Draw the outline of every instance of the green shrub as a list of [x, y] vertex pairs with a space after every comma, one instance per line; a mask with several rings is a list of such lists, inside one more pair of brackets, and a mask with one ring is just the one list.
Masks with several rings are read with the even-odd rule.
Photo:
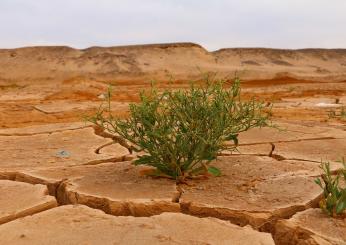
[[[320, 202], [320, 208], [329, 215], [333, 217], [341, 216], [345, 216], [346, 204], [346, 188], [342, 188], [341, 185], [345, 186], [346, 182], [346, 164], [344, 160], [343, 161], [344, 169], [338, 172], [337, 174], [333, 175], [330, 169], [330, 163], [322, 163], [320, 166], [323, 172], [321, 178], [317, 178], [315, 181], [323, 190], [323, 198]], [[340, 178], [344, 182], [340, 184]]]
[[[140, 151], [145, 152], [134, 163], [138, 165], [148, 165], [155, 168], [151, 175], [170, 177], [181, 183], [187, 178], [191, 178], [209, 173], [217, 176], [221, 174], [219, 169], [210, 165], [220, 152], [225, 149], [234, 150], [238, 142], [238, 134], [251, 128], [267, 126], [269, 120], [264, 103], [257, 102], [253, 99], [245, 102], [240, 100], [240, 80], [236, 78], [232, 85], [227, 85], [224, 80], [214, 81], [206, 79], [205, 84], [201, 86], [192, 85], [186, 90], [166, 90], [160, 93], [153, 85], [149, 92], [142, 91], [140, 95], [140, 102], [136, 104], [130, 104], [130, 116], [126, 119], [115, 118], [110, 112], [110, 92], [108, 96], [108, 108], [102, 108], [89, 120], [114, 135], [119, 135], [131, 143], [134, 151]], [[224, 145], [225, 141], [234, 141], [233, 145]]]

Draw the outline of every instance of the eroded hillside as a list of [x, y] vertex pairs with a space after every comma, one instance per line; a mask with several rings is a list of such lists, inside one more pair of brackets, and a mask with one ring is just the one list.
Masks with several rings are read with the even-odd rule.
[[245, 48], [223, 49], [213, 52], [209, 52], [199, 45], [191, 43], [178, 43], [176, 44], [142, 45], [134, 46], [110, 47], [109, 48], [95, 47], [81, 50], [68, 47], [32, 47], [7, 50], [0, 50], [0, 65], [1, 69], [0, 78], [2, 82], [13, 82], [59, 80], [64, 80], [77, 77], [90, 78], [98, 80], [122, 81], [150, 79], [156, 79], [167, 80], [171, 74], [177, 79], [184, 80], [198, 77], [201, 73], [210, 72], [217, 72], [221, 75], [232, 75], [237, 71], [245, 80], [270, 79], [284, 77], [290, 77], [298, 79], [321, 81], [339, 81], [346, 80], [346, 50], [338, 49], [329, 50], [321, 49], [283, 50], [256, 48]]

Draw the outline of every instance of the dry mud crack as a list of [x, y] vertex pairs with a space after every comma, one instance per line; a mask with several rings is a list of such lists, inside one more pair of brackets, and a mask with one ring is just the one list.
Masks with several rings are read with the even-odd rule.
[[309, 141], [289, 142], [284, 142], [275, 144], [276, 147], [274, 153], [279, 155], [286, 159], [297, 160], [301, 160], [312, 161], [316, 162], [327, 161], [331, 162], [335, 164], [339, 161], [344, 157], [346, 157], [346, 137], [341, 139], [330, 139]]
[[274, 125], [278, 128], [254, 128], [240, 134], [239, 137], [239, 141], [241, 145], [247, 145], [269, 143], [299, 142], [302, 141], [330, 139], [346, 139], [346, 131], [344, 130], [331, 127], [313, 126], [302, 125], [294, 123], [279, 122], [277, 123], [274, 122]]
[[5, 244], [46, 244], [47, 239], [49, 239], [49, 244], [66, 244], [68, 239], [68, 244], [82, 244], [86, 241], [90, 244], [191, 244], [232, 244], [245, 245], [264, 244], [269, 245], [274, 244], [273, 240], [270, 234], [256, 231], [248, 227], [241, 227], [233, 225], [227, 222], [211, 218], [206, 218], [202, 219], [182, 214], [166, 213], [157, 216], [136, 218], [134, 217], [116, 217], [108, 215], [99, 210], [91, 209], [84, 206], [76, 206], [66, 205], [29, 217], [0, 226], [0, 233], [1, 241]]
[[[55, 198], [48, 195], [48, 191], [46, 186], [37, 184], [37, 185], [6, 180], [0, 180], [0, 224], [8, 222], [25, 216], [34, 214], [58, 206]], [[2, 240], [0, 237], [0, 241]]]
[[[176, 185], [174, 181], [166, 179], [154, 179], [143, 175], [144, 167], [135, 167], [129, 160], [128, 150], [118, 144], [113, 144], [95, 152], [100, 146], [110, 143], [111, 139], [97, 135], [91, 127], [81, 127], [77, 124], [70, 126], [63, 124], [56, 125], [37, 126], [20, 129], [2, 130], [1, 143], [3, 153], [0, 158], [0, 179], [15, 180], [8, 182], [20, 185], [39, 186], [46, 185], [55, 204], [44, 208], [31, 209], [23, 215], [13, 215], [16, 226], [30, 225], [46, 215], [46, 211], [23, 220], [16, 218], [39, 212], [57, 205], [80, 204], [117, 216], [151, 217], [147, 219], [156, 220], [157, 215], [167, 216], [166, 212], [187, 214], [170, 214], [176, 217], [187, 217], [195, 222], [205, 220], [197, 217], [209, 217], [243, 226], [250, 225], [253, 229], [234, 226], [239, 229], [258, 230], [262, 231], [258, 238], [261, 242], [263, 232], [272, 232], [279, 244], [285, 244], [287, 237], [280, 235], [280, 227], [301, 211], [316, 207], [322, 192], [312, 179], [320, 174], [318, 157], [324, 155], [331, 157], [333, 170], [339, 169], [331, 155], [344, 152], [344, 130], [320, 128], [312, 129], [301, 125], [285, 124], [291, 130], [275, 133], [269, 128], [249, 131], [239, 136], [244, 142], [239, 148], [240, 153], [233, 153], [228, 156], [222, 156], [213, 164], [222, 170], [223, 175], [218, 178], [211, 178], [204, 180], [190, 180], [187, 185]], [[84, 212], [89, 213], [88, 208], [74, 208], [72, 216], [82, 217]], [[69, 156], [57, 157], [54, 153], [61, 149], [65, 149]], [[136, 223], [139, 219], [133, 217], [123, 218], [128, 222]], [[280, 161], [274, 158], [277, 153], [284, 155]], [[51, 214], [58, 212], [62, 207], [52, 209]], [[265, 135], [269, 135], [266, 141], [259, 141]], [[33, 239], [37, 238], [33, 227], [32, 228]], [[26, 239], [18, 239], [24, 244], [28, 244]], [[303, 161], [287, 159], [300, 157]], [[170, 239], [176, 241], [169, 235], [161, 235]], [[264, 244], [272, 244], [269, 238]], [[62, 232], [66, 232], [65, 227], [61, 225]], [[311, 138], [311, 134], [321, 139]], [[242, 230], [238, 234], [248, 234]], [[249, 240], [241, 240], [244, 245]], [[272, 142], [275, 142], [273, 152]], [[313, 146], [317, 142], [321, 144]], [[269, 157], [271, 151], [273, 156]]]
[[165, 179], [155, 179], [141, 175], [141, 171], [147, 169], [143, 167], [135, 167], [129, 162], [108, 163], [91, 166], [82, 166], [24, 171], [16, 174], [15, 180], [25, 182], [47, 184], [51, 194], [56, 194], [59, 204], [82, 204], [102, 210], [109, 214], [118, 215], [149, 216], [166, 212], [183, 212], [198, 216], [215, 217], [227, 220], [242, 226], [249, 224], [257, 229], [270, 230], [277, 219], [289, 217], [299, 211], [315, 206], [321, 195], [321, 191], [310, 176], [311, 173], [318, 174], [318, 164], [307, 162], [279, 161], [269, 157], [235, 155], [230, 157], [222, 157], [214, 164], [222, 169], [224, 176], [198, 181], [190, 181], [188, 185], [179, 185], [178, 189], [174, 181]]
[[281, 218], [287, 218], [299, 211], [315, 206], [320, 199], [321, 191], [313, 182], [313, 179], [308, 175], [312, 172], [317, 171], [318, 166], [314, 163], [302, 162], [278, 161], [272, 158], [256, 156], [235, 156], [231, 157], [223, 157], [213, 165], [222, 169], [223, 175], [218, 178], [210, 178], [209, 180], [197, 181], [193, 184], [183, 186], [183, 193], [180, 199], [183, 212], [202, 217], [216, 217], [222, 219], [229, 220], [234, 223], [242, 226], [249, 224], [257, 229], [266, 230], [271, 230], [276, 221]]
[[96, 154], [95, 151], [98, 147], [112, 141], [96, 135], [95, 136], [93, 128], [86, 128], [42, 134], [21, 136], [0, 136], [0, 169], [3, 171], [13, 171], [26, 169], [45, 168], [61, 166], [71, 166], [87, 164], [95, 164], [103, 162], [116, 161], [122, 160], [128, 153], [127, 149], [117, 144], [113, 146], [112, 151], [108, 151], [101, 154]]
[[308, 209], [308, 210], [295, 214], [293, 217], [287, 220], [281, 220], [276, 224], [274, 233], [274, 239], [277, 244], [285, 244], [289, 245], [300, 244], [312, 244], [314, 245], [321, 244], [346, 245], [346, 219], [335, 219], [331, 218], [325, 214], [319, 209]]
[[[70, 101], [54, 101], [54, 103], [36, 105], [34, 108], [39, 111], [48, 114], [53, 114], [67, 112], [85, 111], [92, 110], [97, 110], [100, 106], [100, 101], [91, 102], [89, 101], [80, 102]], [[113, 102], [115, 103], [111, 103], [111, 107], [117, 109], [115, 110], [126, 111], [128, 108], [128, 103], [118, 102]]]
[[30, 136], [42, 134], [47, 134], [66, 131], [73, 130], [77, 130], [82, 129], [87, 127], [91, 127], [90, 123], [84, 122], [75, 122], [73, 123], [56, 123], [40, 125], [30, 126], [19, 128], [6, 128], [0, 129], [0, 136]]
[[91, 207], [100, 209], [110, 214], [117, 215], [148, 216], [165, 212], [180, 212], [180, 205], [175, 202], [180, 193], [178, 192], [174, 181], [163, 179], [154, 179], [142, 175], [141, 170], [147, 168], [136, 167], [129, 162], [118, 162], [116, 163], [108, 163], [91, 166], [82, 166], [66, 168], [55, 168], [17, 173], [16, 180], [25, 182], [46, 184], [49, 188], [52, 194], [56, 193], [57, 198], [60, 204], [84, 204]]

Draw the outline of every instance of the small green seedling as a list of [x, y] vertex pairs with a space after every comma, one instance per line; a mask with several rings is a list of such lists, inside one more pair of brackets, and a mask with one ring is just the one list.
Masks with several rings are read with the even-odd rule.
[[328, 162], [322, 163], [320, 167], [322, 168], [323, 173], [320, 178], [315, 179], [316, 184], [318, 184], [323, 190], [323, 198], [320, 202], [320, 207], [324, 212], [333, 217], [345, 217], [346, 205], [346, 190], [345, 186], [346, 180], [346, 164], [344, 160], [343, 161], [344, 168], [336, 173], [338, 174], [333, 175], [330, 169], [330, 163]]
[[[222, 150], [235, 150], [238, 143], [238, 134], [251, 128], [267, 126], [269, 121], [268, 108], [265, 104], [254, 100], [244, 101], [240, 100], [240, 80], [236, 78], [230, 86], [225, 80], [213, 81], [208, 80], [201, 86], [191, 84], [190, 89], [166, 90], [159, 92], [153, 85], [149, 92], [142, 91], [140, 95], [140, 102], [136, 104], [130, 104], [130, 116], [126, 119], [115, 118], [110, 112], [110, 103], [107, 103], [108, 108], [103, 108], [89, 120], [109, 133], [123, 138], [132, 144], [132, 151], [143, 152], [134, 163], [138, 165], [145, 165], [154, 167], [150, 175], [172, 178], [178, 182], [184, 182], [188, 178], [202, 177], [208, 175], [221, 176], [221, 171], [216, 167], [211, 165]], [[235, 144], [223, 144], [230, 140]], [[111, 96], [109, 92], [107, 98], [109, 102]]]

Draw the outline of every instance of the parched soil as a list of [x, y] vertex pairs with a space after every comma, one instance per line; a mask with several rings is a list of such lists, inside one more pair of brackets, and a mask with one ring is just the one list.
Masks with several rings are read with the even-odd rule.
[[[229, 49], [210, 52], [195, 44], [174, 44], [77, 50], [65, 47], [41, 47], [10, 50], [0, 50], [0, 243], [7, 244], [268, 244], [346, 244], [346, 224], [344, 219], [332, 219], [317, 209], [323, 191], [313, 181], [322, 173], [319, 167], [321, 160], [330, 162], [333, 172], [341, 168], [340, 159], [346, 156], [346, 117], [341, 113], [346, 104], [346, 50], [282, 50], [260, 49]], [[197, 79], [199, 75], [192, 66], [199, 66], [200, 70], [217, 72], [221, 76], [244, 70], [238, 74], [244, 79], [242, 90], [244, 100], [255, 97], [266, 102], [272, 110], [274, 128], [253, 129], [240, 134], [238, 152], [223, 152], [213, 164], [222, 170], [222, 176], [191, 180], [183, 185], [168, 179], [144, 176], [148, 168], [131, 164], [135, 156], [120, 144], [108, 144], [113, 140], [97, 132], [83, 118], [96, 112], [106, 95], [109, 84], [113, 84], [112, 112], [119, 117], [127, 117], [129, 103], [138, 102], [139, 91], [150, 88], [150, 78], [156, 78], [159, 89], [169, 88], [174, 89], [189, 87], [189, 79]], [[168, 76], [174, 74], [176, 79], [170, 83]]]

